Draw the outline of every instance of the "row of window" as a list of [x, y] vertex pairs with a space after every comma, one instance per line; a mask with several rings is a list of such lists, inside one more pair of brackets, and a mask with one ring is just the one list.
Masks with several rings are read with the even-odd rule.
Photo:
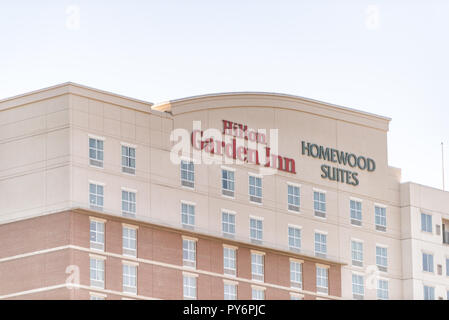
[[[222, 232], [225, 237], [231, 238], [235, 237], [236, 229], [236, 217], [235, 213], [228, 211], [222, 211]], [[195, 204], [182, 202], [181, 207], [181, 222], [184, 227], [191, 228], [195, 227]], [[249, 236], [251, 241], [260, 244], [263, 240], [263, 219], [255, 217], [250, 217], [250, 223]], [[290, 250], [297, 252], [301, 251], [302, 237], [301, 227], [288, 226], [288, 245]], [[136, 193], [130, 191], [122, 190], [122, 213], [129, 215], [135, 215], [136, 205]], [[314, 239], [314, 250], [316, 256], [323, 257], [327, 257], [327, 234], [322, 232], [315, 232]], [[90, 204], [97, 210], [99, 205], [103, 203], [103, 186], [97, 185], [90, 183]], [[352, 263], [355, 266], [363, 266], [363, 242], [355, 241], [351, 241]], [[376, 246], [376, 262], [381, 271], [386, 271], [387, 265], [387, 248]]]
[[[353, 298], [356, 299], [363, 299], [365, 294], [365, 279], [363, 275], [353, 273], [352, 276], [352, 288]], [[377, 299], [382, 300], [388, 300], [389, 298], [389, 287], [388, 280], [382, 279], [377, 279]]]
[[[422, 269], [425, 273], [426, 272], [434, 273], [434, 255], [431, 253], [422, 252]], [[442, 275], [443, 273], [442, 269], [443, 269], [442, 265], [438, 264], [437, 267], [437, 271], [438, 275]], [[449, 258], [446, 258], [446, 276], [449, 276]]]
[[[131, 294], [137, 294], [137, 264], [132, 263], [123, 261], [122, 268], [122, 280], [123, 292]], [[90, 257], [90, 286], [97, 288], [104, 289], [105, 275], [105, 259], [102, 257]]]
[[[122, 225], [122, 237], [123, 255], [137, 257], [137, 228], [130, 226]], [[90, 244], [92, 249], [99, 250], [104, 250], [104, 241], [105, 237], [104, 226], [104, 221], [96, 219], [91, 219], [90, 224]], [[137, 266], [129, 262], [123, 262], [123, 292], [137, 294]], [[223, 246], [223, 273], [232, 276], [237, 276], [237, 247]], [[92, 287], [104, 288], [104, 259], [98, 258], [91, 258], [90, 269], [90, 278]], [[196, 268], [196, 262], [197, 258], [196, 249], [196, 239], [188, 238], [184, 238], [182, 245], [183, 266], [192, 268]], [[251, 274], [252, 280], [264, 282], [264, 253], [258, 252], [251, 252]], [[291, 259], [290, 264], [290, 284], [292, 288], [303, 289], [303, 284], [302, 261]], [[316, 265], [316, 289], [318, 293], [328, 294], [328, 267]], [[184, 276], [184, 296], [191, 299], [196, 297], [196, 281], [195, 277], [189, 276]], [[364, 296], [363, 276], [353, 274], [353, 293], [355, 298], [360, 298]], [[388, 299], [388, 282], [385, 280], [378, 280], [378, 299]], [[236, 295], [236, 285], [227, 283], [225, 286], [225, 298], [233, 299]], [[263, 298], [263, 290], [255, 288], [253, 298]], [[386, 266], [386, 263], [382, 262], [380, 263]]]
[[[262, 178], [254, 175], [249, 175], [248, 179], [249, 191], [249, 201], [256, 203], [262, 203]], [[192, 161], [181, 160], [181, 185], [188, 187], [193, 188], [195, 183], [194, 164]], [[287, 202], [289, 211], [300, 212], [300, 186], [294, 184], [288, 183], [287, 188]], [[235, 178], [234, 171], [230, 169], [222, 169], [222, 194], [230, 197], [234, 197], [235, 187]], [[326, 218], [326, 193], [321, 191], [314, 191], [314, 213], [316, 217]], [[351, 224], [361, 226], [362, 224], [362, 202], [357, 200], [350, 200], [350, 208]], [[386, 208], [381, 206], [375, 205], [375, 222], [376, 230], [381, 231], [386, 231]]]
[[[363, 245], [363, 241], [353, 240], [351, 242], [351, 254], [352, 266], [363, 267], [364, 254]], [[380, 271], [387, 272], [388, 266], [388, 256], [387, 251], [388, 251], [387, 247], [376, 245], [375, 252], [376, 261], [376, 265]]]
[[[89, 164], [98, 167], [103, 168], [104, 164], [104, 139], [97, 137], [89, 137]], [[136, 166], [136, 148], [130, 145], [122, 144], [121, 147], [121, 158], [122, 172], [130, 174], [135, 174]]]

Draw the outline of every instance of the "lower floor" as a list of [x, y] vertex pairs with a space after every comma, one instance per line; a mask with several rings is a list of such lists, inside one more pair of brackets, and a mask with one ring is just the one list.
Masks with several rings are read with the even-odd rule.
[[265, 247], [260, 243], [249, 243], [231, 239], [207, 236], [196, 232], [192, 229], [177, 229], [143, 222], [135, 219], [86, 210], [76, 209], [0, 225], [0, 284], [0, 299], [231, 299], [247, 300], [252, 299], [341, 299], [341, 264], [330, 260], [302, 255], [298, 252], [288, 252]]

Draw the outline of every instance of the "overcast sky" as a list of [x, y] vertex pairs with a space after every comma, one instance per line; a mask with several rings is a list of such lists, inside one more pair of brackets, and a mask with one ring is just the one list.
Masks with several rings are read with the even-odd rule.
[[402, 180], [442, 188], [441, 159], [441, 141], [446, 143], [446, 184], [449, 188], [449, 0], [326, 1], [322, 0], [266, 1], [262, 0], [182, 1], [100, 1], [96, 0], [82, 1], [26, 1], [17, 0], [0, 2], [0, 99], [64, 82], [70, 81], [148, 101], [157, 102], [205, 93], [236, 91], [263, 91], [293, 94], [392, 117], [389, 138], [389, 164], [402, 169]]

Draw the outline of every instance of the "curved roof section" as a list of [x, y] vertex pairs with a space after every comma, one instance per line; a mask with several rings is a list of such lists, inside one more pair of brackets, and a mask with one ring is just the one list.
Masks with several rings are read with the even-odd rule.
[[388, 131], [388, 128], [391, 118], [328, 103], [303, 97], [285, 94], [265, 92], [226, 92], [194, 96], [185, 98], [177, 99], [162, 103], [156, 104], [151, 108], [155, 110], [169, 112], [174, 116], [186, 113], [193, 112], [204, 111], [212, 109], [244, 107], [273, 108], [283, 109], [304, 112], [334, 119], [370, 127], [384, 131]]

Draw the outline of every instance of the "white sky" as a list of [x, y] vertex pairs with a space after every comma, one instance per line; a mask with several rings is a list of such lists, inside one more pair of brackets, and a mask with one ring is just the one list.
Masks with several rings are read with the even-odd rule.
[[446, 190], [449, 186], [449, 0], [394, 0], [376, 1], [352, 0], [276, 1], [254, 0], [112, 1], [16, 0], [0, 2], [0, 99], [64, 82], [70, 81], [148, 101], [157, 102], [199, 94], [232, 91], [266, 91], [293, 94], [392, 117], [389, 138], [389, 165], [402, 168], [402, 179], [441, 188], [441, 141], [446, 143]]

